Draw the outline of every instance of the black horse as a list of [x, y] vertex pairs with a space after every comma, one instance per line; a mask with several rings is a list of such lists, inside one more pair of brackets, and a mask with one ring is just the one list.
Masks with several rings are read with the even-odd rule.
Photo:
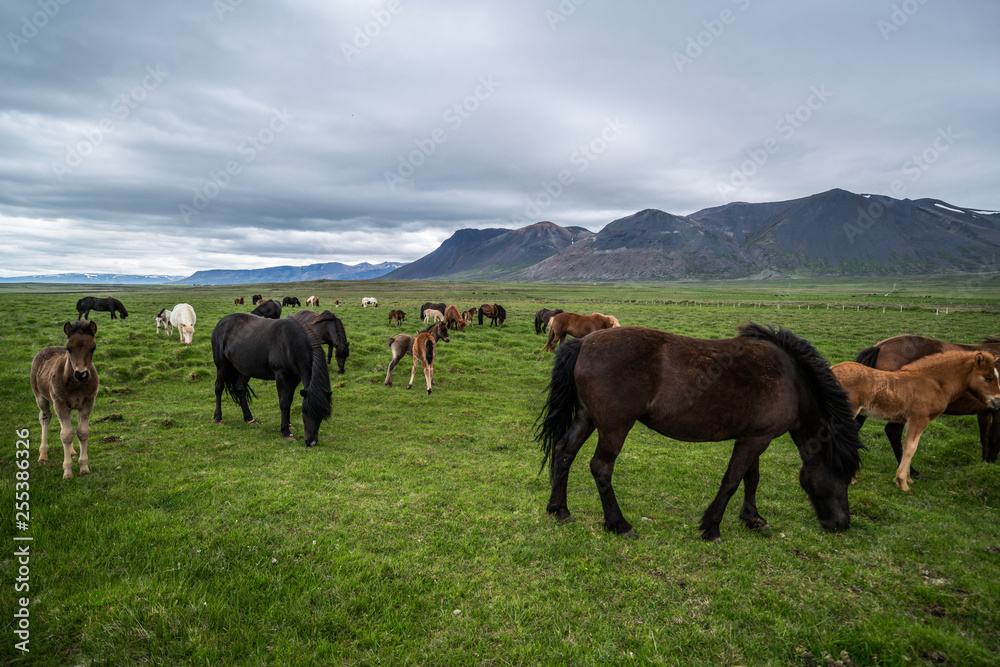
[[328, 310], [318, 313], [309, 309], [299, 311], [290, 317], [300, 322], [311, 326], [328, 346], [327, 364], [331, 362], [335, 349], [338, 367], [338, 373], [343, 374], [345, 369], [345, 363], [349, 355], [349, 345], [343, 325], [339, 317]]
[[438, 310], [443, 314], [446, 309], [448, 304], [443, 303], [439, 303], [425, 302], [420, 309], [420, 321], [423, 322], [424, 318], [425, 311], [429, 309], [434, 310]]
[[285, 296], [282, 301], [282, 306], [288, 306], [301, 307], [301, 302], [297, 297], [291, 296]]
[[282, 305], [275, 300], [269, 299], [258, 302], [257, 307], [251, 311], [251, 314], [270, 319], [281, 319]]
[[280, 433], [291, 439], [290, 409], [296, 387], [302, 383], [302, 411], [306, 447], [317, 444], [320, 423], [331, 415], [331, 393], [328, 369], [320, 336], [308, 326], [290, 318], [270, 320], [243, 313], [235, 313], [223, 317], [214, 328], [211, 338], [213, 357], [217, 370], [215, 389], [216, 398], [214, 419], [217, 424], [222, 422], [221, 399], [224, 391], [242, 407], [244, 422], [256, 423], [248, 406], [255, 394], [249, 386], [250, 378], [276, 381], [281, 417]]
[[89, 320], [90, 312], [92, 311], [110, 312], [112, 319], [116, 319], [116, 312], [120, 314], [122, 319], [128, 318], [128, 313], [122, 302], [113, 297], [99, 298], [87, 296], [78, 300], [76, 307], [80, 320]]
[[739, 517], [751, 529], [768, 525], [757, 511], [755, 494], [759, 479], [759, 458], [773, 439], [788, 431], [802, 458], [800, 484], [809, 496], [822, 527], [832, 531], [847, 530], [850, 520], [847, 488], [860, 465], [859, 450], [862, 446], [847, 394], [815, 347], [790, 332], [748, 323], [739, 328], [739, 337], [722, 340], [702, 340], [637, 326], [605, 329], [563, 343], [558, 350], [542, 420], [537, 432], [545, 460], [550, 461], [551, 493], [547, 511], [563, 522], [571, 519], [567, 504], [567, 483], [570, 466], [584, 442], [597, 429], [599, 441], [589, 465], [603, 505], [605, 529], [634, 538], [633, 526], [622, 516], [612, 484], [613, 467], [630, 430], [637, 421], [666, 436], [685, 442], [735, 441], [731, 459], [714, 500], [705, 511], [700, 524], [703, 539], [720, 541], [719, 526], [729, 500], [743, 481], [744, 501]]
[[546, 333], [549, 320], [556, 315], [565, 312], [561, 309], [547, 309], [543, 308], [536, 312], [535, 321], [535, 330], [536, 334]]

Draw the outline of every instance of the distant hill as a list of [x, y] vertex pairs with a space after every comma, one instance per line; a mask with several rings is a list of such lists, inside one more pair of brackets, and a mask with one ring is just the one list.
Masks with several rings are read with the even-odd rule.
[[561, 251], [579, 240], [591, 237], [593, 233], [580, 227], [564, 228], [551, 222], [543, 221], [517, 230], [497, 229], [474, 230], [468, 229], [459, 230], [436, 250], [420, 259], [386, 275], [386, 279], [415, 280], [419, 279], [476, 280], [497, 280], [505, 278], [521, 269], [529, 267]]
[[654, 280], [804, 276], [863, 276], [1000, 272], [1000, 213], [964, 208], [933, 199], [900, 200], [885, 196], [854, 194], [840, 188], [798, 199], [766, 203], [737, 202], [680, 216], [650, 208], [611, 222], [595, 235], [579, 227], [567, 229], [546, 221], [518, 230], [460, 230], [434, 252], [385, 277], [403, 279], [501, 279], [513, 281]]
[[34, 275], [4, 278], [0, 276], [0, 283], [55, 283], [78, 284], [163, 284], [174, 283], [181, 280], [184, 276], [158, 275], [106, 274], [86, 273], [62, 273], [64, 274]]
[[377, 278], [405, 265], [401, 263], [387, 262], [376, 264], [362, 263], [352, 266], [334, 262], [297, 266], [282, 266], [245, 270], [227, 270], [223, 269], [199, 271], [176, 282], [180, 284], [205, 285], [226, 285], [309, 281], [322, 279], [335, 280], [361, 280]]

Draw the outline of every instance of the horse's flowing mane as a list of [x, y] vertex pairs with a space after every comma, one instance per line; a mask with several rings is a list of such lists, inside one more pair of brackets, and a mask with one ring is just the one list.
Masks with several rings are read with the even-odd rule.
[[306, 335], [309, 343], [311, 356], [311, 375], [308, 387], [304, 387], [305, 391], [302, 406], [302, 412], [316, 419], [326, 420], [332, 414], [330, 382], [326, 356], [322, 339], [309, 324], [305, 324], [289, 317], [289, 321], [295, 322], [303, 331]]
[[825, 450], [827, 462], [837, 475], [843, 478], [851, 478], [860, 466], [859, 450], [864, 448], [858, 435], [858, 427], [846, 392], [837, 380], [826, 360], [810, 342], [795, 335], [788, 330], [749, 322], [737, 328], [739, 335], [754, 340], [770, 341], [792, 357], [813, 387], [830, 436], [819, 440]]

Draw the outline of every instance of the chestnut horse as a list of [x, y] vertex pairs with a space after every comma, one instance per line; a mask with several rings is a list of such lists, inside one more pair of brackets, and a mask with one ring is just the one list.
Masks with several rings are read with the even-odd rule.
[[81, 475], [89, 474], [88, 441], [90, 431], [89, 422], [99, 385], [97, 372], [93, 364], [93, 357], [96, 346], [95, 336], [97, 327], [93, 322], [82, 320], [66, 323], [63, 328], [67, 341], [64, 347], [47, 347], [38, 352], [32, 360], [30, 374], [30, 385], [39, 409], [39, 420], [41, 427], [41, 441], [38, 461], [48, 461], [48, 433], [53, 406], [60, 425], [60, 437], [64, 450], [63, 479], [72, 478], [72, 458], [76, 453], [73, 447], [74, 430], [72, 424], [72, 410], [78, 410], [78, 420], [76, 432], [80, 445], [79, 471]]
[[903, 491], [908, 491], [911, 480], [910, 463], [917, 449], [920, 437], [930, 422], [943, 413], [952, 402], [967, 393], [993, 410], [1000, 408], [1000, 374], [994, 364], [998, 359], [986, 351], [953, 350], [924, 357], [904, 366], [896, 371], [882, 371], [854, 362], [843, 362], [831, 367], [841, 385], [849, 392], [849, 397], [855, 416], [859, 414], [904, 425], [906, 434], [894, 482]]
[[457, 329], [463, 332], [465, 331], [465, 319], [461, 314], [456, 305], [448, 305], [444, 311], [444, 315], [448, 330], [449, 329]]
[[548, 396], [535, 434], [544, 455], [542, 466], [550, 462], [551, 495], [546, 510], [564, 523], [572, 518], [567, 505], [568, 472], [580, 448], [596, 428], [599, 440], [589, 466], [600, 495], [606, 530], [635, 538], [633, 527], [622, 515], [612, 484], [614, 464], [636, 420], [665, 436], [687, 442], [735, 440], [733, 452], [718, 492], [700, 520], [703, 539], [720, 541], [719, 527], [727, 504], [742, 480], [745, 498], [739, 517], [750, 529], [767, 526], [756, 506], [760, 456], [774, 438], [789, 432], [803, 462], [799, 478], [824, 529], [837, 531], [849, 528], [848, 487], [860, 464], [858, 429], [847, 395], [813, 345], [789, 332], [749, 323], [740, 327], [738, 337], [722, 340], [703, 340], [637, 326], [607, 329], [565, 342], [556, 353]]
[[335, 351], [339, 374], [344, 374], [346, 361], [349, 356], [349, 345], [343, 324], [340, 318], [329, 310], [325, 310], [321, 313], [306, 309], [299, 311], [290, 317], [304, 324], [309, 325], [320, 337], [323, 342], [328, 346], [327, 363], [331, 363]]
[[547, 309], [543, 308], [536, 312], [535, 321], [535, 330], [536, 334], [546, 333], [547, 331], [548, 323], [552, 317], [565, 311], [561, 309]]
[[[1000, 336], [989, 336], [979, 344], [958, 344], [918, 335], [901, 335], [884, 340], [859, 352], [854, 361], [870, 367], [888, 371], [897, 370], [906, 364], [928, 355], [950, 350], [983, 350], [1000, 357]], [[995, 412], [967, 393], [949, 404], [944, 414], [953, 415], [977, 415], [983, 461], [996, 463], [1000, 447], [1000, 422]], [[885, 427], [885, 432], [892, 446], [897, 461], [901, 460], [903, 424], [888, 422]], [[911, 476], [916, 478], [919, 474], [911, 467]], [[859, 420], [862, 424], [865, 417], [859, 416]]]
[[549, 319], [549, 329], [547, 341], [542, 351], [555, 351], [556, 345], [561, 345], [567, 335], [577, 338], [581, 338], [595, 331], [621, 326], [614, 316], [607, 316], [596, 312], [588, 316], [581, 315], [569, 312], [562, 312]]
[[431, 389], [433, 382], [433, 364], [437, 340], [449, 341], [447, 325], [443, 322], [438, 322], [426, 331], [419, 333], [413, 342], [412, 347], [413, 365], [407, 389], [412, 387], [418, 363], [422, 365], [426, 383], [427, 393], [431, 395]]
[[389, 323], [391, 326], [394, 322], [397, 327], [401, 326], [405, 318], [405, 312], [400, 310], [390, 310], [389, 315]]

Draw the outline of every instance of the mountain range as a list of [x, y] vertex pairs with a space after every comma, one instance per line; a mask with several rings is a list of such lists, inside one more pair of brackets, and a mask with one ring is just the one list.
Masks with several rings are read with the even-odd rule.
[[934, 199], [903, 200], [881, 195], [864, 195], [836, 189], [798, 199], [767, 203], [736, 202], [680, 216], [650, 208], [613, 221], [596, 234], [578, 227], [563, 228], [551, 222], [540, 222], [521, 229], [460, 230], [429, 255], [385, 275], [385, 279], [485, 280], [528, 281], [653, 280], [972, 273], [1000, 271], [1000, 213], [959, 207]]
[[331, 280], [362, 280], [376, 278], [404, 266], [404, 263], [384, 262], [378, 264], [362, 263], [353, 266], [335, 262], [329, 262], [302, 266], [281, 266], [257, 269], [241, 270], [227, 270], [223, 269], [199, 271], [175, 282], [179, 284], [210, 285], [249, 284], [306, 281], [326, 279]]

